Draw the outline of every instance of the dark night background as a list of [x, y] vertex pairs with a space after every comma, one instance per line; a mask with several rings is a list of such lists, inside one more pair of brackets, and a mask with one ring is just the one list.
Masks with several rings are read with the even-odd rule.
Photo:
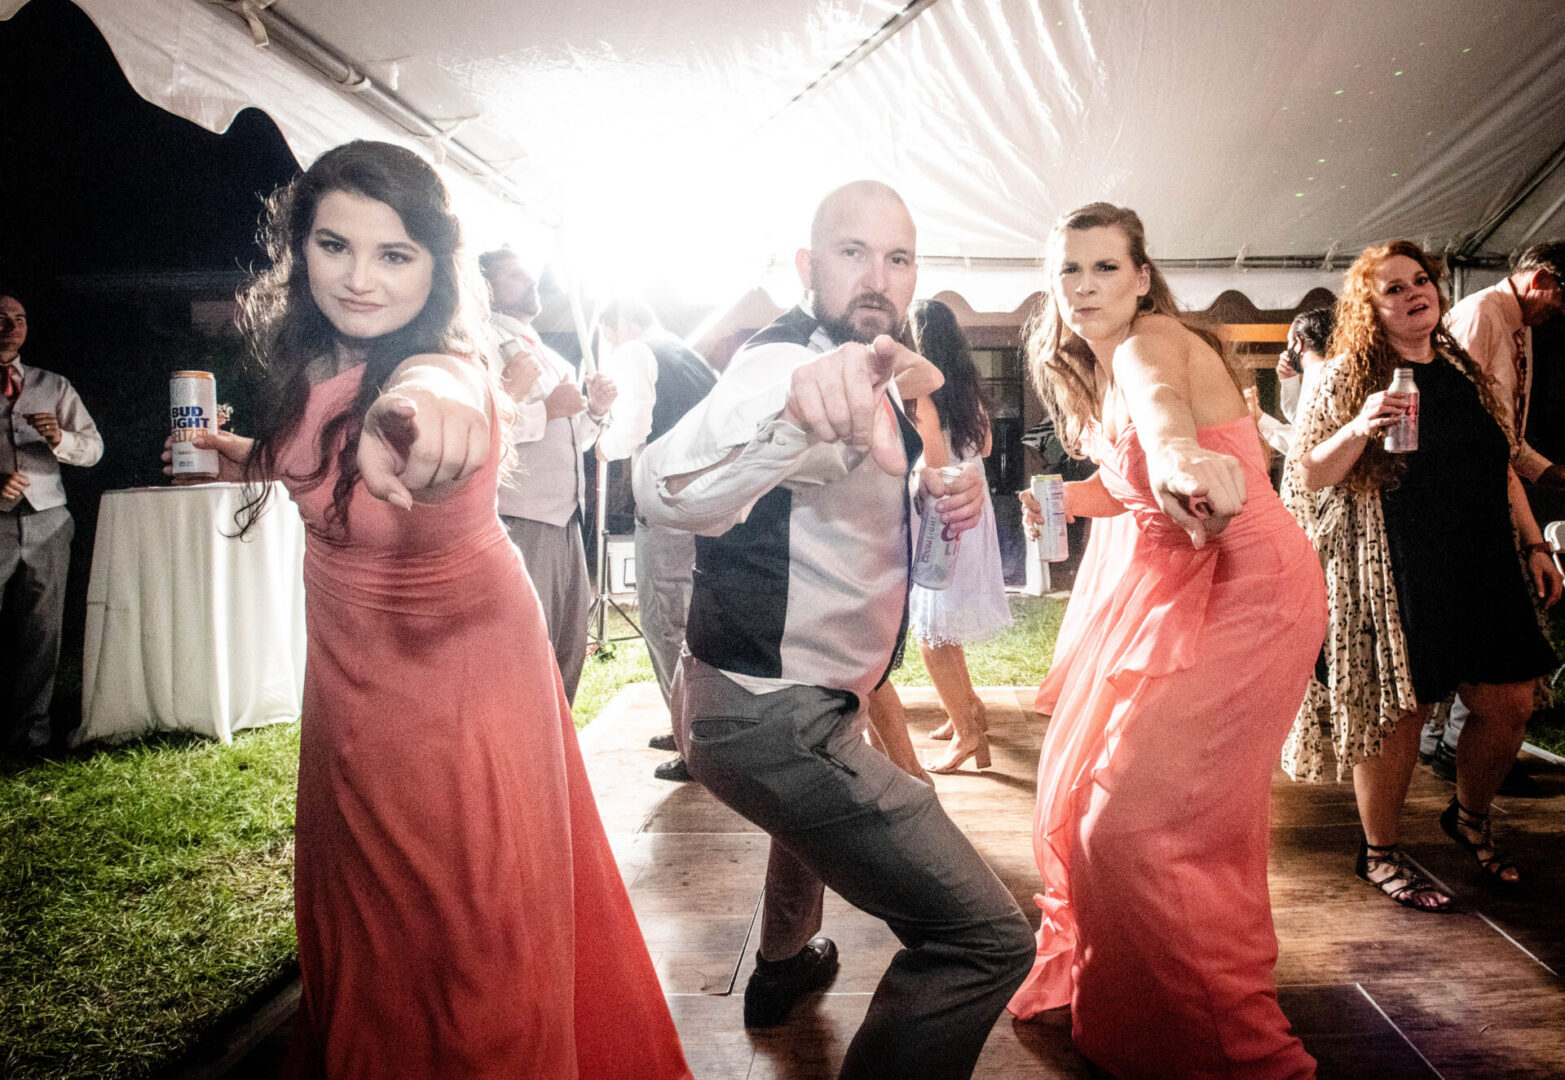
[[55, 714], [57, 737], [75, 725], [80, 711], [80, 672], [86, 589], [99, 495], [107, 489], [164, 482], [159, 457], [167, 425], [167, 373], [186, 368], [213, 370], [218, 379], [219, 399], [236, 405], [235, 429], [243, 431], [251, 382], [240, 366], [238, 336], [192, 325], [192, 304], [202, 302], [217, 314], [261, 255], [253, 240], [264, 197], [298, 170], [279, 131], [263, 113], [245, 109], [225, 134], [216, 135], [143, 101], [127, 83], [111, 51], [86, 15], [66, 0], [32, 0], [8, 21], [0, 22], [0, 286], [19, 295], [30, 313], [24, 362], [58, 371], [72, 380], [105, 437], [105, 455], [96, 467], [63, 469], [76, 530]]

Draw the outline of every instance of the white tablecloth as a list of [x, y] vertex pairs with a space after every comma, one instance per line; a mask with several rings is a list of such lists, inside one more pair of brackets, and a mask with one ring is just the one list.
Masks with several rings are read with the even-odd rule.
[[300, 714], [305, 656], [305, 630], [302, 573], [304, 530], [296, 508], [277, 484], [264, 515], [243, 541], [223, 535], [237, 532], [233, 514], [242, 503], [242, 485], [215, 483], [186, 487], [142, 488], [106, 492], [100, 506], [88, 593], [83, 673], [83, 722], [71, 741], [117, 740], [162, 730], [194, 731], [228, 742], [234, 730], [294, 719]]

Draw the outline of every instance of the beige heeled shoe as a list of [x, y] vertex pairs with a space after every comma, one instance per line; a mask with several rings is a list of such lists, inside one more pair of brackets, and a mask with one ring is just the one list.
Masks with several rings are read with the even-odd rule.
[[[979, 729], [986, 734], [988, 730], [986, 708], [983, 702], [975, 696], [972, 700], [971, 705], [972, 714]], [[929, 734], [929, 738], [939, 741], [947, 741], [953, 738], [956, 730], [954, 722], [949, 718]]]
[[957, 772], [969, 759], [973, 760], [975, 768], [981, 770], [991, 767], [991, 757], [987, 734], [980, 731], [977, 736], [977, 741], [971, 746], [964, 749], [960, 738], [956, 739], [945, 758], [938, 763], [927, 765], [928, 772], [939, 774], [948, 774]]

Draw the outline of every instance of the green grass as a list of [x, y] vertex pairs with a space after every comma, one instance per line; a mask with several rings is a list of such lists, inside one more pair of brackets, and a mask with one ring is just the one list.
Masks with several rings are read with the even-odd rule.
[[655, 681], [655, 674], [644, 642], [638, 637], [620, 641], [611, 640], [631, 635], [632, 630], [628, 623], [611, 609], [605, 635], [610, 641], [589, 655], [584, 666], [573, 708], [575, 726], [580, 729], [596, 717], [620, 689], [631, 683]]
[[239, 733], [231, 747], [195, 737], [170, 736], [0, 771], [0, 1075], [20, 1079], [148, 1077], [188, 1051], [200, 1036], [291, 969], [296, 960], [291, 908], [292, 835], [299, 727], [290, 724]]
[[[1037, 685], [1046, 672], [1065, 607], [1065, 601], [1013, 595], [1010, 601], [1014, 624], [1010, 629], [990, 640], [964, 650], [974, 686], [1016, 686]], [[930, 686], [931, 680], [915, 644], [910, 641], [905, 653], [903, 667], [894, 672], [892, 680], [897, 686]]]
[[[1012, 595], [1011, 604], [1015, 625], [1002, 635], [967, 650], [968, 666], [976, 686], [1033, 685], [1042, 679], [1065, 606], [1063, 601]], [[590, 722], [624, 685], [655, 679], [644, 641], [638, 639], [614, 642], [588, 658], [578, 688], [574, 711], [575, 724], [580, 729]], [[910, 642], [905, 654], [903, 667], [894, 672], [893, 681], [899, 686], [928, 686], [932, 682], [915, 646]], [[606, 636], [619, 637], [631, 632], [629, 626], [617, 615], [611, 615]]]

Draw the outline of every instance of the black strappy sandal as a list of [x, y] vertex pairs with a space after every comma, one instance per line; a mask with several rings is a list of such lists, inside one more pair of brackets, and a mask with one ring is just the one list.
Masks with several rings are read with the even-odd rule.
[[[1506, 870], [1518, 870], [1511, 860], [1501, 858], [1492, 839], [1490, 814], [1475, 814], [1464, 808], [1454, 796], [1439, 820], [1442, 830], [1454, 841], [1475, 858], [1486, 880], [1504, 888], [1516, 888], [1520, 883], [1519, 877], [1513, 881], [1503, 876]], [[1479, 840], [1471, 841], [1461, 832], [1464, 828], [1479, 833]]]
[[[1377, 889], [1400, 905], [1424, 912], [1437, 913], [1448, 913], [1455, 910], [1454, 899], [1441, 891], [1429, 878], [1408, 863], [1397, 844], [1384, 846], [1370, 845], [1365, 837], [1361, 839], [1355, 871], [1359, 878]], [[1384, 864], [1393, 867], [1395, 871], [1377, 881], [1369, 876], [1370, 864]], [[1432, 906], [1418, 903], [1416, 897], [1428, 892], [1444, 898], [1445, 903]], [[1391, 882], [1402, 881], [1401, 886], [1391, 887]]]

